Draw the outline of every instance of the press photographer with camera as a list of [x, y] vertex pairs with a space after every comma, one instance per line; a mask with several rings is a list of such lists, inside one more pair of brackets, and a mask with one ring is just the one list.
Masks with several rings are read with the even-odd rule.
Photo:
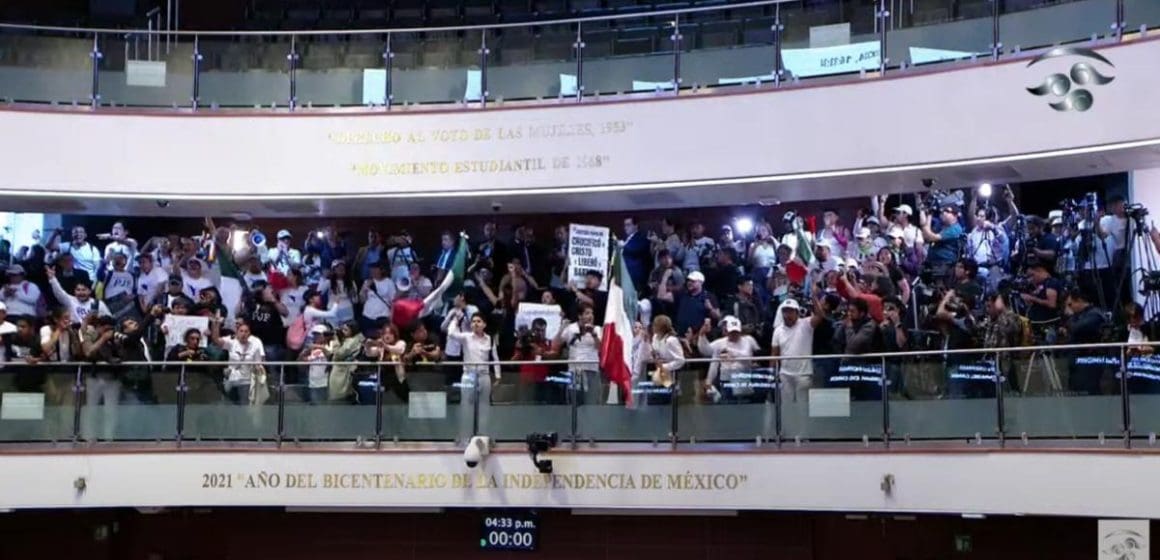
[[1026, 306], [1026, 317], [1030, 321], [1036, 345], [1051, 345], [1056, 343], [1055, 329], [1060, 322], [1059, 299], [1062, 289], [1062, 284], [1052, 276], [1052, 267], [1047, 261], [1035, 260], [1027, 264], [1026, 278], [1028, 283], [1026, 291], [1013, 292], [1012, 295], [1017, 295]]
[[[1091, 302], [1091, 296], [1080, 288], [1069, 293], [1067, 300], [1067, 312], [1068, 318], [1064, 328], [1065, 345], [1097, 344], [1103, 342], [1106, 319], [1103, 311]], [[1118, 367], [1108, 350], [1096, 349], [1087, 349], [1070, 352], [1070, 374], [1068, 378], [1068, 389], [1080, 394], [1095, 395], [1101, 394], [1101, 382], [1104, 374]]]
[[934, 217], [927, 214], [927, 209], [923, 205], [919, 210], [919, 226], [924, 242], [931, 244], [926, 256], [926, 263], [932, 270], [936, 277], [944, 277], [950, 265], [959, 259], [960, 247], [964, 239], [963, 227], [959, 222], [958, 208], [952, 204], [940, 203], [939, 212], [939, 228], [937, 233], [934, 229]]
[[[941, 299], [934, 317], [937, 328], [943, 337], [943, 348], [947, 350], [965, 350], [977, 348], [977, 327], [975, 319], [971, 312], [974, 307], [974, 294], [960, 293], [949, 289]], [[994, 378], [986, 371], [990, 368], [980, 362], [980, 355], [961, 353], [947, 353], [944, 359], [948, 376], [947, 395], [952, 398], [992, 398], [995, 393]]]

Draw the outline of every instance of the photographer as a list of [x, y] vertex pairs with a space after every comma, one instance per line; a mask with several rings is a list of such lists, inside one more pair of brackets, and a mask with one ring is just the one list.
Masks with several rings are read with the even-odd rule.
[[[1067, 312], [1069, 316], [1065, 328], [1066, 344], [1071, 345], [1097, 344], [1103, 342], [1103, 333], [1106, 321], [1103, 311], [1091, 303], [1091, 298], [1082, 290], [1076, 290], [1069, 294], [1067, 301]], [[1113, 363], [1107, 350], [1101, 349], [1070, 350], [1070, 374], [1068, 378], [1068, 389], [1081, 394], [1094, 395], [1101, 394], [1101, 379]]]
[[[985, 298], [985, 313], [981, 327], [983, 344], [984, 348], [1011, 348], [1023, 345], [1023, 324], [1018, 315], [1009, 309], [1002, 293], [992, 293]], [[1013, 354], [1009, 352], [995, 354], [996, 371], [1003, 375], [1007, 372], [1013, 372]], [[1012, 375], [1005, 375], [1014, 389], [1016, 385], [1016, 377]]]
[[964, 231], [959, 221], [958, 208], [949, 204], [944, 204], [939, 209], [940, 228], [937, 233], [933, 229], [933, 216], [928, 216], [925, 208], [919, 209], [919, 224], [923, 240], [931, 245], [926, 258], [926, 263], [936, 278], [945, 278], [951, 264], [959, 258], [960, 248], [964, 238]]
[[1052, 277], [1050, 265], [1046, 261], [1037, 260], [1027, 264], [1027, 278], [1031, 286], [1030, 292], [1019, 293], [1019, 296], [1027, 307], [1026, 315], [1031, 324], [1037, 345], [1050, 345], [1055, 344], [1056, 338], [1055, 328], [1060, 321], [1059, 306], [1059, 297], [1062, 287], [1059, 281]]
[[1030, 216], [1025, 219], [1028, 239], [1025, 246], [1027, 259], [1042, 262], [1051, 270], [1055, 271], [1059, 250], [1059, 240], [1053, 234], [1046, 230], [1046, 221], [1037, 216]]
[[[993, 398], [995, 393], [993, 364], [982, 359], [980, 354], [949, 353], [944, 355], [944, 362], [948, 376], [947, 395], [952, 398]], [[970, 311], [974, 305], [973, 295], [959, 294], [953, 290], [948, 290], [941, 300], [934, 316], [937, 326], [944, 339], [943, 346], [944, 350], [965, 350], [977, 347], [975, 339], [976, 326], [975, 320]]]
[[[545, 403], [560, 404], [563, 400], [555, 398], [554, 388], [548, 379], [552, 368], [543, 364], [519, 364], [520, 382], [520, 401], [524, 403]], [[517, 336], [516, 347], [512, 357], [513, 361], [539, 361], [553, 356], [552, 347], [546, 336], [547, 322], [540, 316], [532, 321], [530, 328], [522, 327]]]
[[[895, 353], [908, 351], [909, 337], [903, 318], [905, 314], [905, 306], [900, 298], [892, 296], [883, 300], [883, 319], [879, 326], [881, 331], [883, 347], [882, 351], [888, 353]], [[886, 373], [893, 393], [902, 395], [906, 393], [905, 384], [900, 361], [896, 359], [888, 359], [886, 363], [887, 368]]]
[[109, 316], [101, 316], [93, 323], [82, 328], [82, 346], [86, 359], [94, 365], [85, 380], [85, 403], [82, 429], [85, 439], [91, 441], [96, 439], [96, 425], [99, 405], [103, 404], [105, 408], [101, 420], [102, 429], [100, 439], [112, 440], [116, 431], [117, 409], [120, 402], [122, 389], [121, 381], [123, 370], [119, 365], [123, 360], [121, 354], [122, 348], [120, 342], [114, 339], [118, 335], [115, 320]]

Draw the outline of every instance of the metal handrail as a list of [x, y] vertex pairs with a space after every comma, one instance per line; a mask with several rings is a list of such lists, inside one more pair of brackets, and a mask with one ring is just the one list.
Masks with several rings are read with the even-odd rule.
[[606, 21], [707, 12], [782, 4], [793, 0], [754, 0], [733, 4], [707, 6], [617, 14], [505, 23], [432, 27], [360, 29], [298, 30], [259, 30], [237, 31], [191, 30], [145, 30], [52, 26], [0, 23], [0, 29], [78, 33], [116, 34], [137, 33], [153, 35], [200, 36], [307, 36], [330, 35], [367, 35], [393, 33], [414, 33], [444, 31], [464, 31], [526, 27], [536, 27], [598, 21]]
[[[219, 361], [194, 361], [121, 362], [114, 364], [85, 362], [43, 362], [36, 364], [10, 362], [0, 367], [0, 374], [5, 368], [84, 366], [102, 365], [106, 367], [165, 366], [219, 367], [232, 366], [306, 366], [313, 365], [370, 367], [404, 365], [409, 367], [472, 366], [543, 365], [547, 366], [570, 365], [582, 361], [565, 359], [547, 360], [509, 360], [466, 362], [432, 362], [409, 364], [404, 362], [330, 361], [263, 361], [259, 362]], [[953, 355], [983, 355], [1034, 352], [1072, 352], [1086, 350], [1097, 350], [1128, 349], [1146, 347], [1160, 348], [1160, 341], [1139, 343], [1110, 343], [1011, 347], [908, 351], [902, 352], [858, 354], [832, 354], [801, 356], [756, 356], [735, 359], [731, 361], [769, 361], [774, 362], [809, 359], [820, 360], [851, 359], [902, 359], [906, 358]], [[721, 359], [700, 357], [684, 359], [685, 363], [714, 363]]]

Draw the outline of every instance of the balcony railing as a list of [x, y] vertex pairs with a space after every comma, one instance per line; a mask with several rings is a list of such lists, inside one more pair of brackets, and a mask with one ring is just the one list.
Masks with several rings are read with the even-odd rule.
[[[68, 445], [119, 442], [175, 447], [214, 443], [280, 446], [305, 442], [359, 442], [361, 447], [378, 448], [401, 442], [462, 442], [474, 435], [486, 435], [501, 441], [522, 441], [531, 432], [557, 432], [575, 448], [601, 442], [634, 442], [670, 446], [718, 442], [744, 443], [733, 448], [777, 448], [840, 444], [893, 449], [926, 441], [945, 445], [1005, 447], [1066, 444], [1117, 447], [1152, 446], [1160, 429], [1160, 357], [1140, 345], [1108, 344], [812, 357], [813, 391], [797, 390], [776, 372], [787, 358], [756, 358], [751, 365], [690, 359], [669, 388], [649, 381], [647, 372], [633, 380], [631, 403], [599, 373], [570, 372], [567, 361], [507, 362], [475, 366], [502, 371], [502, 378], [490, 384], [465, 373], [461, 363], [396, 365], [392, 363], [266, 363], [266, 391], [249, 386], [260, 398], [250, 399], [230, 383], [222, 362], [123, 364], [6, 364], [0, 371], [0, 441], [9, 444], [36, 442]], [[328, 374], [335, 382], [349, 377], [350, 393], [316, 388]], [[710, 368], [733, 372], [709, 387], [703, 381]], [[609, 392], [616, 392], [616, 404], [609, 404]]]
[[372, 106], [382, 110], [428, 107], [479, 107], [512, 102], [586, 102], [632, 95], [667, 96], [723, 90], [789, 87], [805, 82], [854, 80], [913, 71], [913, 67], [994, 60], [1054, 44], [1081, 42], [1106, 44], [1137, 37], [1160, 24], [1160, 4], [1151, 0], [831, 0], [823, 2], [763, 0], [701, 7], [518, 23], [432, 28], [221, 32], [201, 31], [94, 29], [0, 24], [0, 103], [40, 103], [84, 107], [146, 107], [195, 110], [230, 108], [292, 110]]

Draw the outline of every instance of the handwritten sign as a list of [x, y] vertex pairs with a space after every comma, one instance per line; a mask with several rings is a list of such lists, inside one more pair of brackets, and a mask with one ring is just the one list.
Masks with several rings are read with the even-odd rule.
[[[170, 348], [184, 344], [184, 335], [190, 329], [196, 329], [205, 334], [209, 329], [209, 320], [207, 317], [193, 316], [178, 316], [170, 314], [166, 316], [162, 324], [166, 328], [166, 348]], [[206, 336], [202, 336], [201, 341], [201, 346], [205, 347], [207, 343]]]
[[515, 327], [517, 331], [522, 327], [527, 327], [530, 331], [532, 323], [535, 319], [544, 319], [547, 324], [545, 332], [548, 337], [554, 336], [559, 330], [561, 322], [561, 307], [558, 305], [550, 305], [531, 303], [520, 303], [517, 308], [517, 312], [515, 320]]
[[586, 273], [591, 270], [600, 271], [603, 277], [600, 289], [607, 290], [608, 284], [609, 252], [610, 248], [610, 229], [605, 227], [576, 224], [570, 224], [569, 229], [568, 256], [569, 279], [573, 284], [582, 287], [585, 280]]

